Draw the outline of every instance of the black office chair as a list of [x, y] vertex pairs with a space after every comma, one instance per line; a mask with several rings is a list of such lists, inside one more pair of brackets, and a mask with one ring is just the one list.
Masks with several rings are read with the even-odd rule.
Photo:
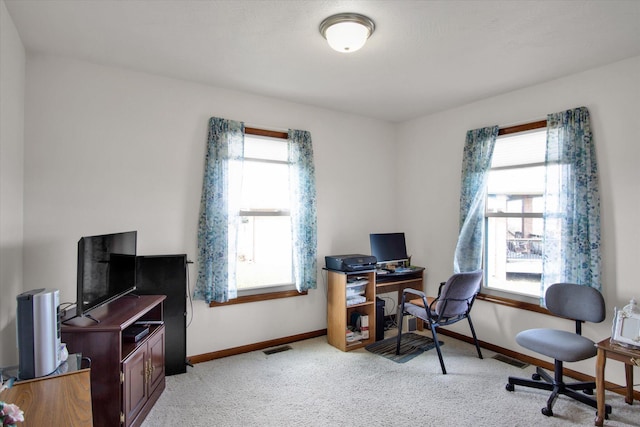
[[[471, 318], [470, 312], [481, 285], [483, 273], [481, 269], [477, 271], [454, 274], [445, 282], [441, 283], [436, 298], [428, 297], [422, 292], [409, 288], [403, 290], [402, 302], [399, 308], [397, 344], [396, 354], [400, 353], [402, 333], [402, 319], [404, 314], [412, 315], [427, 323], [431, 331], [436, 348], [443, 375], [446, 371], [437, 335], [436, 328], [452, 324], [467, 318], [479, 358], [483, 359]], [[414, 295], [420, 298], [407, 301], [407, 295]]]
[[[592, 395], [595, 387], [595, 382], [587, 382], [565, 383], [563, 379], [563, 362], [573, 362], [587, 359], [596, 355], [597, 350], [593, 341], [581, 335], [581, 326], [584, 321], [599, 323], [606, 318], [604, 299], [599, 291], [590, 287], [567, 283], [558, 283], [550, 286], [545, 294], [547, 308], [552, 314], [571, 319], [575, 321], [575, 333], [561, 330], [542, 328], [525, 330], [516, 335], [516, 342], [526, 348], [554, 359], [554, 377], [538, 366], [531, 379], [509, 377], [506, 387], [507, 391], [514, 391], [516, 385], [552, 391], [551, 395], [548, 399], [546, 407], [542, 408], [542, 413], [546, 416], [553, 416], [553, 406], [558, 395], [562, 394], [586, 404], [597, 409], [597, 401], [586, 394]], [[611, 406], [606, 404], [605, 417], [611, 413]], [[585, 394], [576, 391], [583, 390]]]

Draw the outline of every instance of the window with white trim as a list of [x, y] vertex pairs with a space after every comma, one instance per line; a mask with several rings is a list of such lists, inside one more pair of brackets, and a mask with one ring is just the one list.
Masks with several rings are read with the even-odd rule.
[[485, 277], [484, 286], [489, 291], [496, 291], [528, 297], [540, 297], [541, 288], [543, 237], [543, 224], [546, 136], [546, 128], [498, 136], [493, 153], [487, 188], [487, 198], [485, 218], [485, 244], [484, 253]]
[[240, 223], [238, 231], [236, 275], [238, 295], [242, 296], [295, 289], [293, 273], [292, 235], [290, 211], [288, 148], [287, 139], [282, 139], [245, 134], [240, 213]]

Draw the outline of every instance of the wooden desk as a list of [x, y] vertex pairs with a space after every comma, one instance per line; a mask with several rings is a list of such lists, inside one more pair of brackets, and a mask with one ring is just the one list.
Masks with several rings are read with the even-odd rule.
[[[376, 276], [376, 295], [384, 293], [397, 292], [396, 309], [402, 303], [402, 291], [406, 288], [410, 288], [425, 292], [423, 275], [425, 269], [421, 267], [417, 267], [415, 271], [400, 274], [396, 273]], [[418, 330], [423, 330], [423, 322], [419, 321], [417, 325]]]
[[[375, 284], [375, 271], [342, 272], [341, 271], [328, 270], [327, 320], [328, 324], [327, 337], [329, 344], [343, 351], [349, 351], [374, 343], [376, 336], [376, 326], [375, 317], [376, 313]], [[351, 321], [351, 317], [355, 312], [368, 316], [369, 324], [369, 338], [352, 341], [346, 341], [346, 331]], [[347, 300], [347, 285], [350, 279], [357, 277], [366, 279], [363, 292], [365, 299], [362, 303], [350, 304]]]
[[[419, 268], [413, 271], [401, 274], [397, 273], [377, 276], [375, 270], [348, 272], [328, 270], [327, 318], [328, 322], [327, 335], [329, 343], [344, 352], [363, 347], [376, 341], [376, 296], [381, 293], [398, 292], [398, 304], [402, 295], [402, 290], [406, 288], [413, 288], [424, 292], [423, 279], [424, 268]], [[345, 333], [354, 312], [368, 316], [369, 322], [369, 338], [347, 343]], [[347, 305], [346, 288], [349, 276], [361, 276], [367, 280], [364, 293], [365, 301], [354, 305]], [[422, 330], [422, 322], [418, 322], [418, 329]]]
[[397, 292], [397, 305], [401, 304], [403, 288], [412, 288], [424, 292], [424, 282], [423, 275], [425, 268], [419, 267], [414, 271], [401, 274], [395, 273], [383, 275], [376, 275], [376, 294], [388, 293], [393, 292]]
[[609, 358], [625, 363], [626, 391], [625, 402], [631, 405], [633, 402], [633, 366], [640, 366], [640, 350], [637, 350], [610, 343], [610, 337], [596, 344], [597, 349], [596, 378], [597, 413], [595, 421], [595, 426], [603, 427], [605, 415], [605, 369], [606, 359]]

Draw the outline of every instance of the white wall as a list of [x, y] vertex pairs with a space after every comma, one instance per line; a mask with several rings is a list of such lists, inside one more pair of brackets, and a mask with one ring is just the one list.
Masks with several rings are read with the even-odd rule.
[[[397, 125], [282, 101], [73, 60], [37, 55], [26, 57], [26, 95], [25, 99], [25, 52], [2, 0], [0, 0], [1, 57], [0, 161], [0, 292], [0, 365], [16, 364], [15, 337], [15, 296], [22, 291], [39, 287], [60, 288], [62, 301], [75, 301], [76, 241], [83, 235], [138, 229], [140, 254], [186, 253], [196, 260], [196, 227], [208, 117], [217, 116], [245, 121], [249, 125], [283, 129], [294, 128], [309, 130], [313, 136], [318, 187], [319, 267], [327, 254], [368, 251], [368, 232], [404, 230], [415, 264], [427, 266], [427, 289], [432, 290], [451, 273], [453, 252], [457, 236], [461, 155], [466, 130], [494, 124], [509, 125], [543, 118], [548, 113], [584, 105], [591, 110], [601, 176], [604, 292], [610, 315], [603, 324], [585, 327], [585, 334], [596, 340], [609, 335], [613, 306], [623, 306], [631, 296], [639, 297], [634, 266], [639, 260], [640, 229], [636, 220], [639, 209], [638, 135], [640, 57]], [[201, 301], [194, 302], [193, 321], [188, 331], [188, 355], [194, 355], [326, 328], [325, 284], [319, 271], [319, 288], [308, 296], [210, 309]], [[521, 352], [513, 338], [518, 331], [536, 325], [570, 327], [565, 321], [479, 301], [473, 312], [480, 339]], [[607, 376], [616, 383], [624, 383], [621, 367], [609, 362]], [[593, 360], [568, 367], [593, 375]], [[463, 326], [453, 328], [466, 335], [469, 331]], [[195, 279], [196, 266], [192, 266], [190, 278]]]
[[[369, 251], [368, 234], [372, 229], [388, 228], [394, 219], [394, 203], [381, 204], [372, 197], [371, 187], [391, 194], [393, 171], [388, 168], [387, 159], [392, 153], [395, 127], [388, 123], [237, 92], [77, 61], [39, 55], [28, 55], [27, 60], [26, 129], [25, 134], [25, 289], [47, 286], [61, 289], [61, 301], [75, 301], [77, 240], [82, 236], [138, 229], [138, 252], [143, 255], [185, 253], [196, 262], [196, 236], [208, 119], [215, 116], [244, 121], [249, 125], [280, 129], [295, 128], [310, 131], [313, 139], [317, 179], [319, 254], [318, 267], [324, 267], [324, 255]], [[193, 321], [188, 330], [187, 355], [195, 355], [326, 328], [326, 302], [324, 277], [318, 272], [319, 286], [307, 296], [209, 309], [202, 300], [194, 302]], [[195, 264], [191, 269], [192, 287], [197, 273]]]
[[[637, 269], [640, 258], [640, 226], [637, 219], [640, 208], [640, 171], [638, 167], [640, 126], [640, 57], [631, 59], [543, 84], [509, 93], [452, 110], [407, 122], [400, 126], [397, 150], [403, 163], [398, 169], [400, 185], [408, 190], [399, 196], [400, 218], [413, 242], [414, 263], [426, 265], [428, 269], [427, 289], [433, 293], [438, 284], [452, 273], [454, 252], [459, 224], [458, 216], [462, 152], [467, 130], [492, 125], [507, 126], [546, 118], [547, 114], [585, 105], [590, 110], [600, 176], [601, 199], [603, 292], [607, 306], [608, 317], [602, 324], [585, 326], [584, 334], [597, 341], [610, 336], [614, 306], [625, 306], [631, 297], [640, 298]], [[548, 325], [571, 329], [573, 324], [542, 315], [479, 301], [474, 308], [473, 318], [480, 339], [516, 351], [533, 354], [515, 344], [514, 336], [521, 330]], [[608, 363], [606, 375], [620, 384], [624, 384], [623, 368], [615, 363]], [[595, 371], [594, 360], [567, 365], [571, 368], [593, 375]], [[469, 336], [468, 328], [460, 324], [452, 329]]]
[[16, 296], [22, 292], [23, 262], [22, 256], [23, 240], [23, 164], [25, 69], [25, 51], [16, 29], [7, 11], [4, 1], [0, 0], [0, 182], [0, 358], [0, 366], [14, 365], [17, 359], [16, 330]]

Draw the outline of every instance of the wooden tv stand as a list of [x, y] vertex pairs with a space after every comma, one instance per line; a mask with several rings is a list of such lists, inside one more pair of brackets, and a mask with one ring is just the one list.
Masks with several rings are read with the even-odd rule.
[[[72, 318], [72, 314], [62, 319], [61, 334], [62, 341], [66, 343], [70, 353], [80, 353], [91, 360], [91, 392], [93, 411], [93, 423], [94, 427], [139, 426], [147, 415], [165, 388], [165, 329], [163, 321], [163, 307], [164, 295], [147, 295], [139, 296], [127, 295], [92, 311], [91, 316], [99, 321], [99, 324], [88, 318]], [[149, 333], [137, 342], [127, 342], [123, 332], [137, 322], [149, 322]]]

